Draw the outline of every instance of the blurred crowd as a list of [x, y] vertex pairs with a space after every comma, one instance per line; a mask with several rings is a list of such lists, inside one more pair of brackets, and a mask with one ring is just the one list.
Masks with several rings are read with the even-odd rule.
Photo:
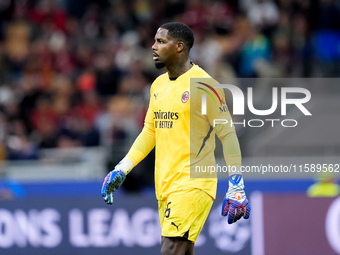
[[0, 0], [0, 160], [23, 160], [39, 158], [39, 150], [47, 148], [69, 148], [83, 146], [103, 146], [114, 152], [118, 147], [127, 149], [141, 130], [148, 103], [150, 84], [162, 72], [154, 68], [151, 49], [157, 28], [165, 22], [180, 21], [189, 25], [195, 33], [195, 44], [190, 55], [193, 62], [203, 67], [215, 78], [234, 77], [339, 77], [340, 70], [340, 2], [333, 0], [233, 0], [224, 1], [202, 0], [166, 0], [162, 1], [152, 0]]

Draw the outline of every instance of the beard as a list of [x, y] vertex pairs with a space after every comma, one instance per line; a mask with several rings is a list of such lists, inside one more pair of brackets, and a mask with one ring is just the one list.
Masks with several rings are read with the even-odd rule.
[[165, 64], [162, 62], [155, 62], [155, 64], [154, 62], [155, 66], [157, 69], [161, 69], [165, 67]]

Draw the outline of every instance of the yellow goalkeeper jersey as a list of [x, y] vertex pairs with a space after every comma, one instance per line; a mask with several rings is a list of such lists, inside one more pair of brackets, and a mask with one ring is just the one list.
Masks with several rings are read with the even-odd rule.
[[[165, 198], [172, 192], [184, 189], [193, 188], [197, 188], [205, 191], [214, 199], [216, 195], [217, 180], [212, 174], [210, 178], [190, 178], [190, 168], [194, 170], [196, 165], [205, 166], [215, 166], [215, 159], [214, 155], [215, 145], [215, 132], [220, 139], [230, 134], [236, 135], [234, 127], [229, 125], [218, 125], [213, 129], [213, 119], [224, 119], [231, 120], [229, 112], [226, 104], [223, 90], [214, 88], [215, 81], [201, 68], [194, 64], [191, 69], [174, 80], [169, 79], [168, 73], [159, 76], [153, 83], [151, 87], [151, 96], [148, 111], [145, 120], [145, 124], [154, 129], [156, 158], [155, 167], [155, 186], [157, 199], [161, 200]], [[202, 114], [201, 99], [202, 94], [205, 94], [207, 103], [206, 114]], [[235, 163], [240, 166], [240, 161]]]

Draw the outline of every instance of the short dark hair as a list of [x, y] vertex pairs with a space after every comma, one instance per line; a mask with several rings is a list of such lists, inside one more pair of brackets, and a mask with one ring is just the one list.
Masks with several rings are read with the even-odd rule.
[[183, 41], [186, 46], [188, 50], [187, 49], [188, 53], [192, 47], [194, 43], [194, 38], [192, 30], [191, 31], [190, 27], [183, 23], [179, 22], [169, 22], [171, 23], [166, 23], [161, 26], [160, 28], [167, 29], [170, 36], [176, 39]]

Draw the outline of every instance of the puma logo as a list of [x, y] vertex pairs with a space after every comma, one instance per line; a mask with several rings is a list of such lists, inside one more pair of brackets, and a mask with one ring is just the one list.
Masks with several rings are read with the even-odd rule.
[[177, 228], [177, 232], [179, 229], [178, 228], [181, 224], [181, 223], [178, 225], [177, 225], [173, 222], [171, 222], [171, 225], [175, 226]]

